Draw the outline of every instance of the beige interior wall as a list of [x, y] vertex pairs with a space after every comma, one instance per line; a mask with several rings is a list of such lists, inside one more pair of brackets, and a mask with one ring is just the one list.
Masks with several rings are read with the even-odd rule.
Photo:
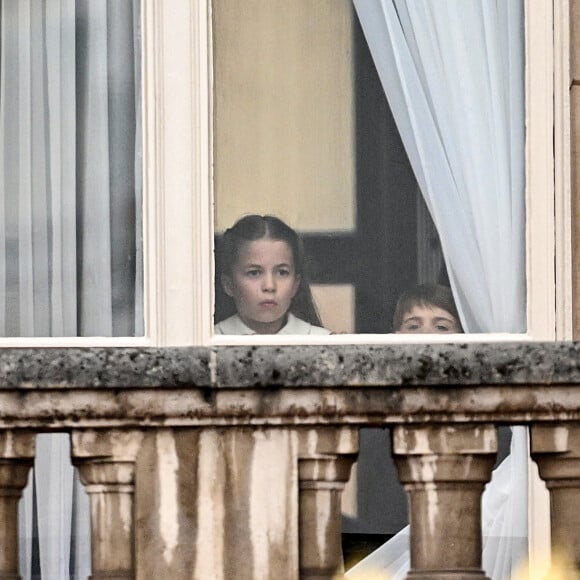
[[352, 30], [353, 10], [349, 0], [213, 0], [214, 72], [214, 179], [217, 232], [222, 231], [246, 213], [273, 213], [300, 231], [347, 231], [355, 228], [354, 100]]
[[319, 312], [322, 323], [325, 327], [336, 333], [355, 333], [355, 295], [354, 286], [349, 284], [330, 284], [328, 285], [312, 285], [311, 288], [314, 300]]

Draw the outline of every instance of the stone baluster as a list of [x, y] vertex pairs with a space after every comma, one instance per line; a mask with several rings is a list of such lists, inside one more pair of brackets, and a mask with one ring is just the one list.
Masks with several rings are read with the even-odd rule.
[[21, 578], [18, 572], [19, 549], [18, 542], [18, 503], [28, 479], [28, 475], [34, 461], [35, 443], [35, 433], [29, 432], [1, 431], [0, 436], [0, 580], [17, 580]]
[[[552, 550], [554, 554], [560, 555], [563, 560], [560, 564], [569, 568], [566, 578], [579, 578], [580, 566], [580, 423], [575, 423], [533, 425], [531, 431], [531, 454], [538, 466], [540, 477], [545, 481], [550, 494]], [[564, 577], [561, 570], [558, 577]]]
[[481, 496], [485, 485], [490, 479], [497, 450], [496, 428], [492, 425], [469, 426], [465, 425], [399, 426], [393, 430], [393, 452], [400, 479], [408, 494], [409, 504], [411, 555], [411, 570], [406, 578], [416, 580], [470, 580], [486, 578], [482, 569]]
[[341, 536], [341, 494], [350, 476], [351, 468], [358, 452], [358, 429], [348, 428], [328, 428], [307, 430], [300, 433], [301, 441], [299, 465], [299, 528], [300, 574], [301, 580], [326, 580], [343, 578], [343, 566]]
[[79, 469], [81, 480], [85, 486], [91, 502], [92, 564], [92, 580], [126, 580], [134, 578], [135, 573], [134, 558], [134, 485], [135, 461], [142, 439], [142, 433], [137, 431], [112, 430], [94, 430], [74, 431], [72, 435], [72, 448], [73, 462]]

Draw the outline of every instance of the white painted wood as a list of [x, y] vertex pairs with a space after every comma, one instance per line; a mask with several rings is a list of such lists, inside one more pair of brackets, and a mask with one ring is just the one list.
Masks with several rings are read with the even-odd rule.
[[212, 295], [211, 222], [210, 161], [211, 153], [210, 130], [209, 8], [207, 0], [151, 0], [144, 3], [144, 86], [146, 214], [146, 332], [157, 345], [182, 345], [207, 343], [211, 331]]
[[[569, 19], [569, 0], [526, 0], [526, 171], [528, 334], [536, 339], [572, 339], [572, 265], [570, 152], [569, 65], [570, 60]], [[550, 541], [550, 521], [549, 496], [544, 483], [540, 480], [536, 466], [530, 460], [528, 464], [528, 537], [530, 570], [542, 577], [549, 567]]]
[[555, 253], [554, 230], [553, 89], [554, 51], [553, 44], [553, 11], [552, 0], [526, 0], [526, 178], [527, 248], [528, 334], [536, 339], [551, 340], [555, 339], [555, 288], [554, 259]]
[[213, 336], [212, 345], [306, 345], [377, 344], [427, 344], [505, 342], [530, 342], [534, 339], [528, 335], [522, 334], [496, 333], [487, 334], [443, 334], [435, 335], [413, 334], [361, 334], [339, 335], [311, 335], [307, 336], [277, 335]]
[[555, 63], [554, 74], [554, 93], [555, 199], [556, 289], [556, 339], [561, 340], [573, 340], [573, 285], [572, 252], [572, 164], [571, 141], [571, 87], [570, 0], [561, 0], [554, 3], [554, 59]]
[[148, 337], [25, 337], [0, 337], [0, 348], [30, 348], [53, 347], [63, 348], [72, 347], [142, 347], [153, 346], [152, 340]]

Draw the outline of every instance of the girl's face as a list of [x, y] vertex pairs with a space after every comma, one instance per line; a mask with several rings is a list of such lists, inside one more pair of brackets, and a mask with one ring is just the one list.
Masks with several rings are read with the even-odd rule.
[[401, 326], [397, 331], [399, 333], [457, 333], [461, 332], [459, 324], [456, 318], [446, 310], [433, 305], [415, 305], [410, 311], [404, 314]]
[[244, 323], [258, 334], [273, 334], [278, 332], [286, 323], [286, 315], [300, 284], [300, 277], [295, 272], [294, 258], [289, 244], [284, 241], [268, 239], [267, 238], [245, 243], [240, 250], [237, 262], [233, 266], [231, 275], [222, 275], [222, 284], [226, 293], [233, 298], [238, 314]]

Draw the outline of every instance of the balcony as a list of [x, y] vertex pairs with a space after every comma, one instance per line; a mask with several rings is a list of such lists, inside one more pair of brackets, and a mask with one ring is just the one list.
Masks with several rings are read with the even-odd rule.
[[484, 579], [481, 569], [480, 498], [493, 468], [497, 447], [496, 426], [523, 423], [531, 427], [531, 452], [550, 491], [552, 542], [570, 553], [568, 579], [580, 566], [580, 344], [521, 343], [417, 346], [247, 347], [141, 349], [7, 349], [0, 352], [0, 579], [18, 578], [17, 503], [34, 458], [36, 432], [67, 432], [71, 434], [72, 456], [91, 499], [93, 579], [331, 579], [341, 578], [340, 496], [358, 452], [358, 428], [369, 426], [391, 428], [395, 463], [410, 500], [412, 579]]

